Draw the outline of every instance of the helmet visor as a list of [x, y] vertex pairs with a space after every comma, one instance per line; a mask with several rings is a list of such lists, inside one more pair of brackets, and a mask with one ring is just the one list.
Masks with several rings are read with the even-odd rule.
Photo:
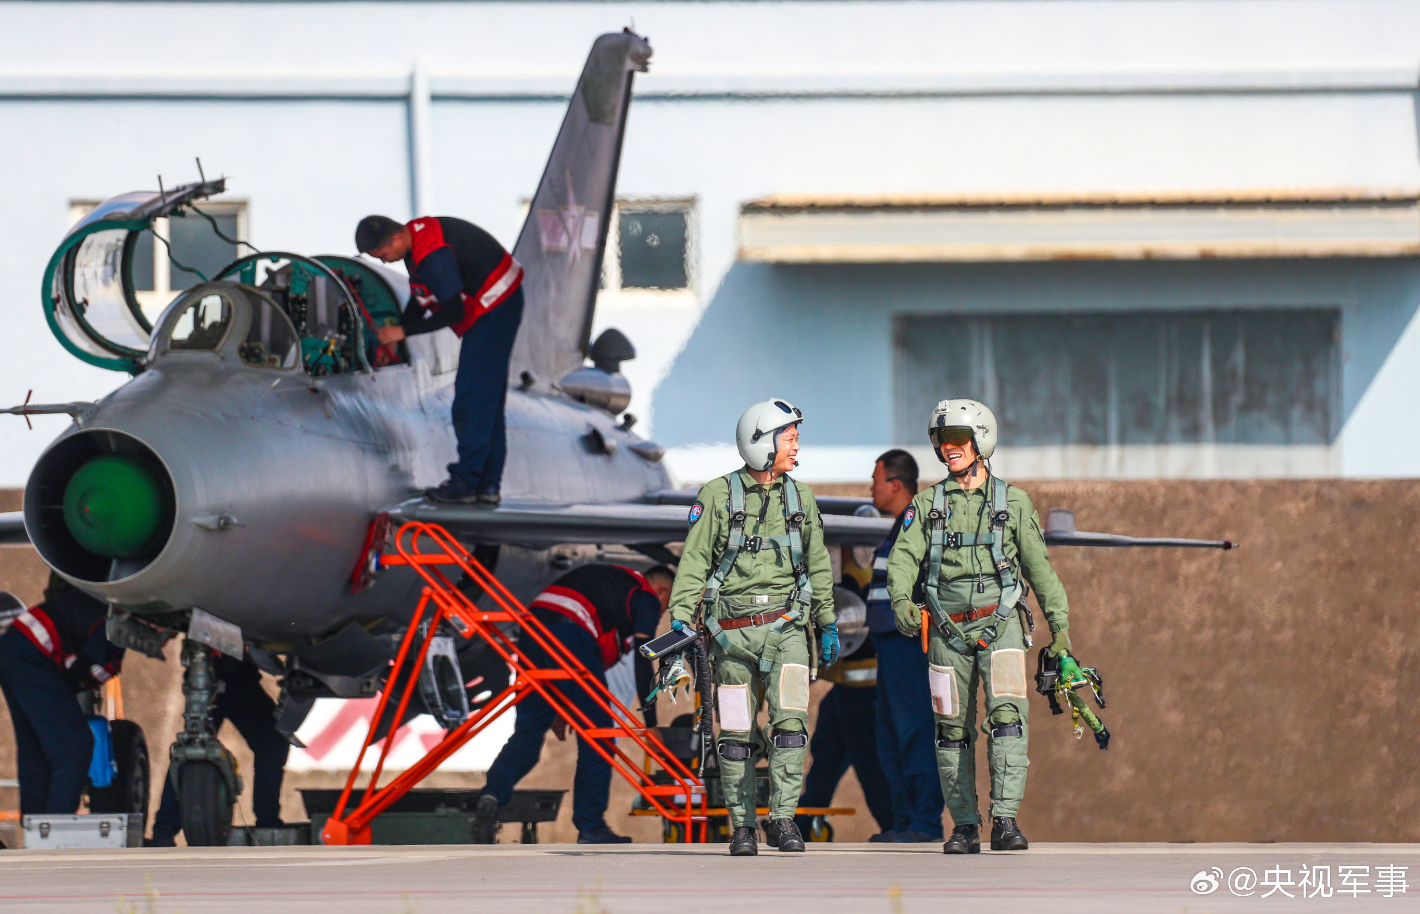
[[969, 427], [954, 426], [954, 427], [937, 428], [932, 430], [932, 437], [937, 446], [948, 445], [963, 447], [974, 440], [974, 430]]

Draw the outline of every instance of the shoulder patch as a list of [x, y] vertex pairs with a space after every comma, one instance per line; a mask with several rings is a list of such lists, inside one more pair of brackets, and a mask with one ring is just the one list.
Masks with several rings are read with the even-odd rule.
[[705, 508], [701, 502], [695, 501], [691, 507], [688, 516], [688, 524], [692, 525], [700, 519]]
[[915, 506], [909, 506], [904, 513], [903, 530], [910, 528], [914, 521], [915, 517]]

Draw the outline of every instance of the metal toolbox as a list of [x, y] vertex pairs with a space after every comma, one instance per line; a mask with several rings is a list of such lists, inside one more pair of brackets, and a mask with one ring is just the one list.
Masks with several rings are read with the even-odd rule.
[[142, 847], [144, 816], [119, 813], [115, 814], [28, 815], [23, 817], [21, 834], [24, 848], [71, 849]]

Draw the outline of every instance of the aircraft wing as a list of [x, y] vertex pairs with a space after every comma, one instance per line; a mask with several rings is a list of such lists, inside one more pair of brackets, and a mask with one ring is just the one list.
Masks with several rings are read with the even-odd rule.
[[[633, 503], [550, 505], [506, 503], [496, 508], [432, 503], [423, 499], [414, 499], [393, 507], [388, 513], [396, 523], [415, 521], [441, 524], [463, 541], [541, 549], [560, 544], [661, 545], [683, 541], [687, 530], [687, 511], [681, 506]], [[831, 546], [878, 546], [891, 529], [893, 519], [823, 515], [826, 543]]]
[[0, 545], [6, 544], [29, 543], [29, 538], [24, 523], [22, 512], [0, 513]]

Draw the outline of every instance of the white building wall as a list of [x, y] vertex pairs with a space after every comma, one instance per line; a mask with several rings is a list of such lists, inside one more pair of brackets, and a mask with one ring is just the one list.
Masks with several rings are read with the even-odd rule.
[[[622, 196], [695, 198], [698, 223], [698, 304], [605, 304], [596, 323], [622, 327], [642, 354], [627, 366], [645, 431], [657, 432], [651, 397], [735, 263], [737, 219], [743, 202], [772, 194], [882, 195], [1063, 193], [1284, 188], [1420, 188], [1414, 95], [1420, 63], [1420, 3], [1382, 0], [1138, 2], [690, 3], [0, 3], [0, 159], [9, 218], [0, 229], [0, 274], [8, 291], [0, 309], [13, 349], [0, 373], [0, 403], [94, 398], [123, 379], [75, 362], [48, 335], [36, 296], [44, 264], [66, 228], [69, 201], [193, 178], [193, 157], [232, 177], [232, 198], [250, 201], [250, 237], [259, 247], [348, 252], [354, 221], [369, 211], [407, 218], [419, 192], [435, 211], [470, 217], [511, 243], [592, 38], [633, 22], [657, 49], [651, 74], [638, 78], [620, 182]], [[1415, 379], [1413, 306], [1367, 318], [1365, 358], [1384, 362], [1379, 372], [1347, 372], [1342, 473], [1412, 476], [1420, 424], [1408, 406]], [[0, 424], [0, 485], [17, 485], [64, 420], [49, 418], [28, 434], [19, 419]], [[410, 91], [418, 67], [431, 90], [427, 150], [412, 141]], [[863, 340], [829, 337], [826, 361], [841, 361]], [[878, 400], [890, 394], [890, 374], [862, 378]], [[434, 172], [418, 190], [416, 146]], [[867, 438], [841, 446], [870, 450], [887, 441]]]

